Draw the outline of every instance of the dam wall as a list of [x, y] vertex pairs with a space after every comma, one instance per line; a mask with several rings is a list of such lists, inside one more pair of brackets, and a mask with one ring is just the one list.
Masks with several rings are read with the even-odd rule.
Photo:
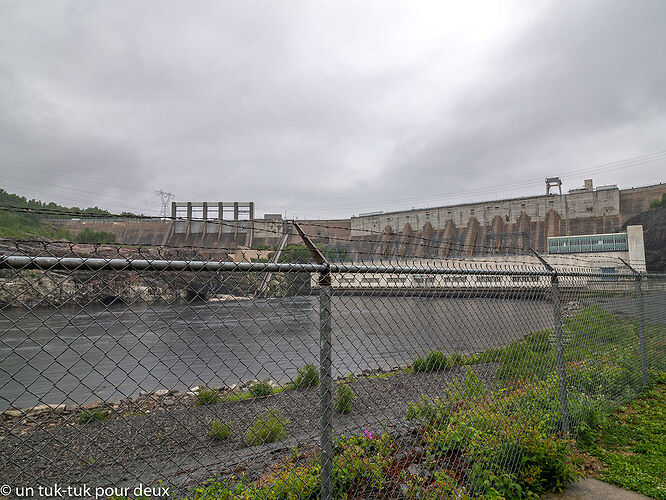
[[358, 242], [359, 254], [386, 255], [406, 255], [431, 258], [445, 258], [454, 256], [501, 253], [519, 253], [530, 247], [541, 252], [547, 252], [547, 237], [608, 233], [619, 230], [627, 219], [648, 209], [651, 201], [660, 199], [666, 191], [666, 184], [661, 184], [621, 190], [614, 186], [575, 190], [563, 195], [547, 195], [462, 204], [432, 208], [370, 214], [351, 218], [351, 238]]
[[[374, 257], [405, 256], [440, 259], [461, 256], [524, 253], [530, 248], [546, 253], [548, 237], [611, 233], [619, 230], [628, 219], [649, 209], [650, 202], [660, 199], [666, 191], [666, 183], [620, 190], [615, 186], [601, 186], [593, 189], [590, 182], [585, 188], [572, 190], [566, 194], [533, 196], [447, 206], [363, 215], [349, 219], [309, 220], [296, 221], [316, 243], [330, 247], [343, 246], [350, 250], [350, 255], [358, 259]], [[86, 228], [114, 233], [117, 243], [137, 245], [141, 244], [230, 249], [245, 248], [272, 249], [278, 246], [288, 225], [279, 214], [265, 214], [263, 219], [225, 221], [188, 219], [166, 220], [66, 220], [53, 222], [74, 235]], [[287, 244], [302, 244], [297, 232], [291, 231]]]

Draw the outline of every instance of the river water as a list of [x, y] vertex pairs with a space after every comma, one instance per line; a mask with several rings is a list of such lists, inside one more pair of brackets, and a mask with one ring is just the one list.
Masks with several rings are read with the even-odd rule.
[[[85, 403], [96, 399], [114, 400], [161, 388], [184, 390], [195, 385], [219, 386], [268, 377], [281, 383], [293, 378], [300, 365], [319, 359], [318, 297], [288, 297], [279, 299], [250, 300], [174, 305], [124, 305], [0, 311], [0, 411], [10, 406], [24, 407], [42, 403]], [[552, 326], [552, 303], [526, 300], [405, 297], [340, 296], [332, 299], [333, 370], [335, 376], [368, 369], [404, 366], [416, 357], [434, 349], [451, 352], [475, 352], [491, 346], [499, 346], [524, 336], [531, 331]]]

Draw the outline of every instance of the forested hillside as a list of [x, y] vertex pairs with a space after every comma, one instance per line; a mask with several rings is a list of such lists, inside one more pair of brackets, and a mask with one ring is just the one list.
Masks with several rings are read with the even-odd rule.
[[[76, 207], [65, 207], [52, 202], [43, 202], [38, 200], [30, 199], [0, 189], [0, 237], [21, 238], [40, 236], [69, 239], [70, 235], [67, 231], [58, 230], [48, 221], [55, 218], [71, 217], [75, 214], [99, 216], [104, 215], [111, 215], [109, 212], [96, 207], [83, 209]], [[29, 213], [26, 209], [34, 210], [34, 213]]]

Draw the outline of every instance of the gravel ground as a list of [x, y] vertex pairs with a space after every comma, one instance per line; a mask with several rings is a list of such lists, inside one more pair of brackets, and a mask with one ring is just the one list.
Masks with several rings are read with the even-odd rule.
[[[319, 387], [284, 392], [263, 398], [198, 407], [177, 405], [153, 407], [149, 413], [125, 413], [106, 420], [81, 425], [70, 420], [63, 425], [46, 428], [39, 426], [21, 434], [7, 434], [0, 438], [0, 482], [20, 486], [50, 485], [56, 482], [61, 485], [115, 486], [133, 488], [139, 484], [152, 485], [161, 480], [177, 494], [181, 494], [212, 477], [243, 473], [250, 479], [256, 478], [271, 464], [279, 460], [295, 446], [312, 447], [318, 443], [319, 415]], [[467, 368], [459, 367], [449, 371], [432, 373], [398, 373], [386, 378], [365, 376], [350, 383], [355, 395], [351, 415], [334, 415], [335, 434], [360, 434], [366, 427], [376, 434], [391, 430], [402, 432], [408, 428], [403, 416], [408, 402], [419, 400], [422, 394], [432, 397], [441, 395], [445, 383], [464, 377]], [[286, 440], [248, 448], [242, 441], [243, 434], [258, 414], [277, 408], [289, 421]], [[231, 425], [232, 436], [224, 442], [214, 441], [208, 437], [209, 424], [215, 417]], [[473, 370], [488, 385], [492, 385], [496, 367], [490, 364], [473, 366]]]

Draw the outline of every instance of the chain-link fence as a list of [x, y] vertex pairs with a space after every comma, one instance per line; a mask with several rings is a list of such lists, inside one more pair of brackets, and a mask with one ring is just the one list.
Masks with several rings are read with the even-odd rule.
[[407, 259], [334, 262], [325, 254], [320, 264], [298, 262], [230, 262], [200, 250], [90, 246], [33, 242], [4, 245], [0, 268], [0, 481], [8, 498], [101, 498], [116, 497], [231, 498], [460, 498], [499, 493], [509, 497], [555, 489], [575, 475], [569, 453], [572, 439], [584, 440], [604, 416], [651, 384], [666, 367], [666, 276], [623, 272], [611, 274], [526, 256], [471, 261]]

